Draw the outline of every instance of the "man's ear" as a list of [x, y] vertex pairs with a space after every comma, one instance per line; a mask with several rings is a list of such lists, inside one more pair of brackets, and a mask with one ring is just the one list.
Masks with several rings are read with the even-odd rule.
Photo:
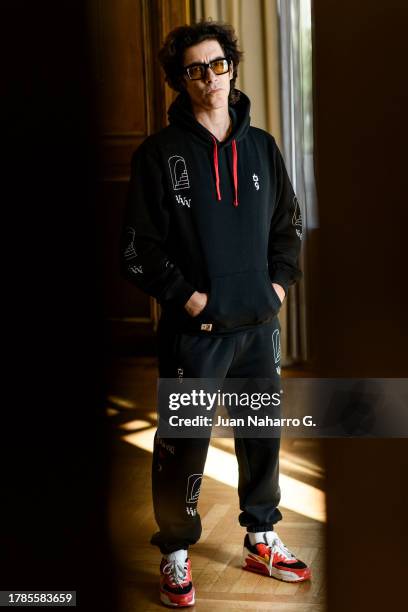
[[229, 72], [230, 76], [230, 80], [232, 80], [233, 76], [233, 64], [232, 59], [230, 63], [230, 68]]

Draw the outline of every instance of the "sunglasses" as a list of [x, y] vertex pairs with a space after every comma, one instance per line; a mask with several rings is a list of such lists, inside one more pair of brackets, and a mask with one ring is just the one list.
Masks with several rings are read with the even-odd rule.
[[188, 66], [184, 67], [184, 73], [186, 73], [190, 80], [199, 80], [204, 78], [209, 67], [216, 75], [221, 75], [229, 72], [230, 60], [226, 58], [217, 58], [208, 63], [195, 63]]

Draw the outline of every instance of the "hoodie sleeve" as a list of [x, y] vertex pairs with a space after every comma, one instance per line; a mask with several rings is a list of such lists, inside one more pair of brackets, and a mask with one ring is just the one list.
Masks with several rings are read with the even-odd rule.
[[154, 297], [162, 304], [172, 304], [183, 307], [195, 290], [184, 278], [182, 273], [165, 251], [169, 225], [169, 211], [166, 205], [163, 183], [164, 178], [159, 163], [145, 141], [133, 155], [131, 163], [131, 174], [123, 223], [121, 242], [121, 264], [122, 274], [131, 282], [145, 292]]
[[301, 246], [302, 230], [302, 218], [299, 204], [288, 176], [282, 156], [275, 143], [275, 162], [277, 182], [276, 204], [271, 223], [268, 248], [268, 264], [271, 281], [281, 285], [287, 294], [289, 286], [302, 278], [302, 273], [299, 267], [299, 255]]

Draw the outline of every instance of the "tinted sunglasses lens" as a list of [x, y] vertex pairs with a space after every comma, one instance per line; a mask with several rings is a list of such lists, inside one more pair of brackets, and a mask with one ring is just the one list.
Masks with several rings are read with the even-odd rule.
[[197, 65], [187, 68], [187, 72], [190, 79], [195, 80], [203, 78], [204, 70], [203, 66]]
[[215, 60], [217, 61], [211, 63], [210, 65], [215, 74], [219, 75], [223, 74], [227, 72], [229, 67], [228, 63], [229, 62], [225, 59], [221, 60]]

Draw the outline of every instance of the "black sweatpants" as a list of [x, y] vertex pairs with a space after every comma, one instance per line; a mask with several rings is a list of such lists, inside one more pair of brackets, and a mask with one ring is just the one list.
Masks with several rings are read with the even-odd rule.
[[[276, 316], [271, 323], [261, 325], [251, 330], [223, 336], [211, 336], [176, 333], [160, 320], [158, 332], [159, 375], [163, 378], [178, 378], [181, 369], [185, 378], [272, 378], [278, 389], [280, 380], [280, 324]], [[202, 528], [197, 505], [210, 438], [160, 438], [155, 434], [152, 468], [152, 488], [154, 512], [159, 531], [152, 536], [151, 543], [158, 546], [164, 555], [195, 543], [200, 539]], [[235, 437], [235, 449], [239, 470], [239, 480], [238, 491], [241, 511], [238, 522], [249, 531], [272, 530], [274, 524], [283, 518], [277, 506], [280, 500], [279, 475], [279, 438], [266, 438], [252, 439]]]

